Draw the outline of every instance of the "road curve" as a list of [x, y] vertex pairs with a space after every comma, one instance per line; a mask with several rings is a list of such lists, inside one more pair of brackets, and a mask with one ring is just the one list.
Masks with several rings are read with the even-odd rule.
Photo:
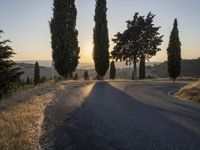
[[58, 130], [56, 130], [54, 143], [51, 149], [63, 150], [67, 149], [78, 150], [200, 150], [200, 105], [195, 103], [180, 101], [168, 95], [169, 90], [174, 90], [183, 85], [180, 84], [173, 85], [169, 83], [159, 82], [155, 83], [149, 82], [103, 82], [97, 82], [91, 90], [89, 95], [85, 98], [84, 103], [72, 113], [70, 119], [67, 119], [60, 125]]

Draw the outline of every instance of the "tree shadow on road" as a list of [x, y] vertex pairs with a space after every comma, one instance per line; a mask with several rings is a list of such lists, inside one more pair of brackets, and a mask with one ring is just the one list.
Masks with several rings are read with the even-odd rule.
[[122, 91], [114, 87], [107, 82], [97, 82], [93, 87], [89, 95], [85, 99], [83, 104], [75, 110], [73, 112], [70, 117], [65, 119], [61, 124], [57, 125], [55, 130], [52, 132], [53, 142], [51, 146], [44, 148], [49, 149], [63, 150], [67, 149], [78, 150], [104, 150], [121, 149], [125, 150], [140, 149], [170, 149], [172, 145], [176, 149], [186, 150], [187, 149], [197, 149], [200, 145], [199, 141], [200, 139], [199, 133], [194, 133], [191, 129], [184, 126], [163, 115], [159, 110], [140, 102]]

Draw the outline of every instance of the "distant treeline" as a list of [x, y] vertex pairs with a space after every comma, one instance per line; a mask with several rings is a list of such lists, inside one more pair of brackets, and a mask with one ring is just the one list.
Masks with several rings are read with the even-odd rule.
[[[196, 59], [188, 60], [182, 60], [182, 64], [181, 77], [192, 77], [199, 78], [200, 76], [200, 58]], [[146, 68], [146, 74], [147, 78], [166, 78], [168, 77], [167, 68], [167, 62], [163, 62], [163, 63], [152, 65], [154, 66], [147, 65]], [[120, 69], [116, 67], [116, 79], [131, 79], [132, 72], [132, 68], [122, 68]], [[20, 63], [22, 64], [18, 64], [20, 68], [24, 71], [24, 74], [22, 75], [22, 79], [26, 79], [28, 77], [33, 78], [34, 65], [32, 64], [24, 64]], [[40, 72], [41, 76], [45, 76], [47, 79], [51, 79], [51, 68], [49, 67], [44, 67], [40, 66]], [[95, 78], [96, 76], [96, 71], [93, 69], [88, 69], [88, 72], [91, 79]], [[85, 70], [83, 69], [77, 69], [76, 73], [78, 74], [80, 80], [83, 76]], [[109, 79], [109, 71], [108, 71], [105, 77], [105, 79]], [[59, 76], [58, 75], [56, 71], [54, 72], [55, 76]]]

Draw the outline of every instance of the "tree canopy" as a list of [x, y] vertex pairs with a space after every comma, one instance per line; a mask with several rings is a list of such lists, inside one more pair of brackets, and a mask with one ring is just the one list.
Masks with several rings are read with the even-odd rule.
[[10, 40], [2, 40], [1, 34], [4, 32], [1, 29], [0, 32], [0, 97], [2, 97], [4, 95], [8, 94], [8, 92], [14, 88], [14, 86], [20, 82], [20, 77], [23, 73], [19, 67], [17, 67], [16, 63], [12, 60], [11, 59], [15, 53], [14, 53], [13, 49], [7, 44], [11, 42]]
[[54, 0], [53, 9], [53, 17], [51, 20], [50, 25], [52, 44], [52, 55], [54, 62], [55, 67], [58, 73], [62, 76], [66, 78], [67, 78], [72, 75], [78, 65], [78, 64], [80, 49], [78, 46], [78, 32], [76, 29], [76, 23], [77, 11], [75, 5], [75, 0]]
[[109, 42], [107, 22], [107, 17], [106, 12], [107, 14], [107, 9], [106, 4], [107, 4], [106, 0], [96, 0], [96, 5], [94, 21], [95, 19], [94, 35], [93, 33], [94, 46], [93, 57], [95, 65], [95, 69], [99, 77], [100, 78], [102, 79], [105, 75], [109, 67]]
[[40, 83], [40, 69], [39, 64], [36, 60], [34, 71], [34, 85], [36, 85]]
[[179, 38], [179, 34], [178, 25], [177, 19], [174, 20], [174, 24], [170, 37], [169, 44], [167, 49], [168, 57], [168, 63], [167, 61], [168, 67], [168, 71], [170, 78], [172, 78], [175, 83], [176, 78], [180, 75], [181, 71], [181, 43]]
[[155, 27], [154, 23], [153, 22], [155, 15], [154, 15], [150, 12], [146, 17], [144, 16], [139, 16], [139, 13], [135, 13], [133, 20], [131, 20], [127, 21], [127, 29], [122, 33], [118, 32], [115, 36], [113, 40], [114, 43], [116, 44], [112, 52], [112, 56], [116, 61], [120, 60], [121, 61], [125, 61], [127, 65], [131, 65], [133, 62], [134, 68], [133, 75], [133, 79], [135, 79], [137, 75], [137, 62], [141, 56], [145, 57], [145, 59], [148, 59], [155, 55], [156, 55], [157, 52], [161, 50], [158, 46], [162, 43], [162, 37], [159, 32], [158, 32], [161, 27]]

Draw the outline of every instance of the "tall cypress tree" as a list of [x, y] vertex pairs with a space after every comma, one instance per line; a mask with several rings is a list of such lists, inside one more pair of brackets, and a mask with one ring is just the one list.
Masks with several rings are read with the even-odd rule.
[[72, 75], [78, 65], [78, 64], [80, 49], [78, 46], [78, 32], [76, 29], [76, 23], [77, 11], [75, 5], [75, 0], [54, 0], [53, 9], [53, 17], [50, 23], [51, 36], [52, 42], [52, 46], [53, 52], [52, 50], [52, 55], [54, 62], [55, 67], [58, 73], [62, 76], [66, 78], [67, 78]]
[[4, 31], [0, 30], [0, 98], [9, 93], [9, 91], [15, 87], [20, 81], [20, 76], [24, 73], [20, 70], [21, 69], [17, 67], [15, 62], [11, 60], [11, 57], [15, 54], [13, 50], [8, 44], [9, 42], [10, 44], [10, 40], [1, 40], [1, 35], [3, 32]]
[[115, 79], [116, 75], [116, 70], [114, 61], [112, 61], [110, 65], [110, 79]]
[[94, 48], [93, 57], [95, 65], [95, 69], [100, 79], [103, 79], [109, 67], [109, 40], [107, 22], [107, 14], [106, 16], [107, 10], [107, 4], [106, 0], [96, 0], [96, 5], [94, 21], [95, 19], [95, 25], [93, 38], [94, 42]]
[[168, 57], [168, 72], [170, 77], [175, 83], [176, 78], [180, 75], [181, 69], [181, 43], [179, 37], [179, 33], [177, 19], [174, 20], [174, 24], [170, 37], [169, 44], [167, 49]]
[[40, 71], [39, 64], [36, 60], [34, 72], [34, 85], [36, 85], [40, 83]]

